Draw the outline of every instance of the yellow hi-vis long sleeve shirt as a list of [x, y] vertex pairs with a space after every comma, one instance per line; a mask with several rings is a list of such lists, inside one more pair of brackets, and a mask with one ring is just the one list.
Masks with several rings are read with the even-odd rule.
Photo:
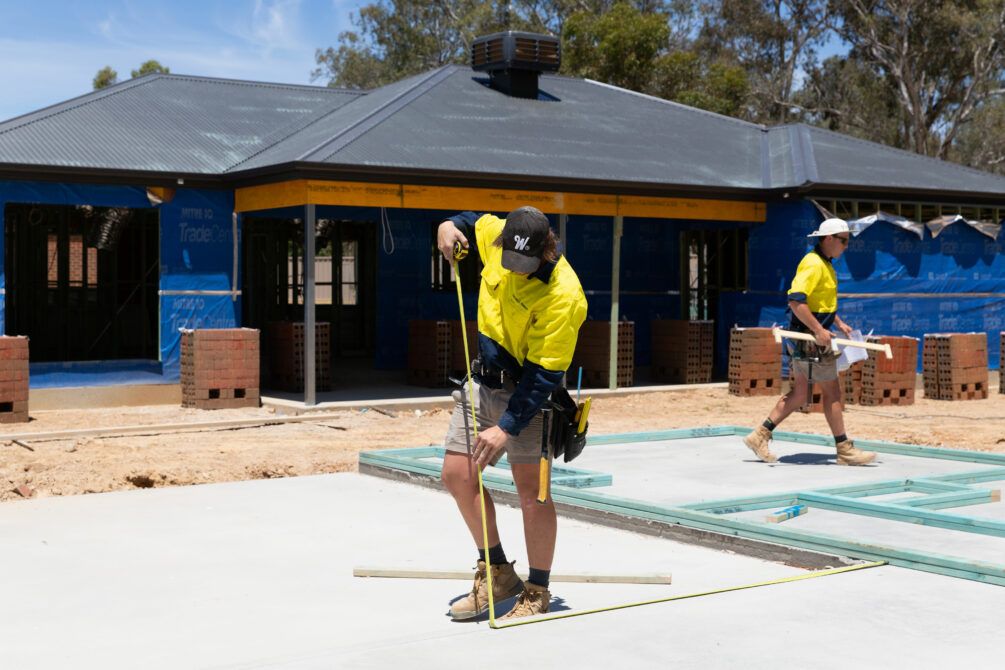
[[[586, 317], [587, 303], [577, 275], [563, 256], [554, 264], [545, 262], [535, 273], [523, 276], [504, 269], [501, 264], [502, 248], [493, 245], [506, 221], [489, 213], [478, 217], [469, 211], [450, 218], [476, 247], [483, 263], [478, 304], [479, 358], [489, 368], [507, 373], [519, 382], [498, 425], [509, 434], [517, 435], [538, 411], [569, 367], [576, 345], [579, 329]], [[492, 383], [491, 379], [482, 379], [482, 383]]]

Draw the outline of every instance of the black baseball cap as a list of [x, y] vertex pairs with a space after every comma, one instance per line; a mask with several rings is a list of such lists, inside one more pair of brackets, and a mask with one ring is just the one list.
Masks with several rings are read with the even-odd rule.
[[528, 205], [514, 210], [508, 214], [502, 233], [502, 267], [508, 270], [521, 273], [532, 273], [538, 269], [547, 242], [550, 229], [549, 219], [539, 210]]

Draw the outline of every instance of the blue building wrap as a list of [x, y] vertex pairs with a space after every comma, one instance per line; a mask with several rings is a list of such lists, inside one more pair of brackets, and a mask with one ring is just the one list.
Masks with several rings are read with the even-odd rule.
[[179, 190], [171, 202], [161, 205], [161, 213], [160, 354], [166, 378], [177, 381], [180, 375], [180, 329], [204, 329], [235, 328], [240, 322], [239, 276], [240, 240], [239, 234], [240, 222], [235, 218], [233, 193], [228, 191]]
[[[64, 377], [46, 372], [45, 386], [76, 385], [82, 378], [88, 383], [131, 383], [130, 367], [134, 367], [146, 383], [176, 383], [180, 376], [180, 328], [233, 328], [240, 322], [240, 305], [235, 288], [240, 286], [239, 277], [235, 277], [235, 254], [239, 249], [239, 239], [234, 238], [236, 223], [233, 217], [233, 194], [229, 191], [206, 191], [179, 189], [169, 202], [153, 205], [144, 187], [8, 181], [0, 181], [0, 231], [4, 231], [4, 210], [7, 203], [28, 203], [44, 205], [80, 205], [158, 209], [160, 221], [160, 343], [157, 375], [151, 375], [151, 361], [136, 362], [131, 366], [118, 362], [91, 362], [77, 366], [63, 365]], [[0, 332], [5, 332], [5, 238], [0, 234], [0, 319]], [[54, 369], [53, 364], [46, 364], [38, 369]], [[36, 385], [34, 365], [32, 385]]]
[[[948, 332], [985, 332], [988, 336], [989, 366], [999, 368], [999, 337], [1005, 325], [1005, 261], [1001, 231], [994, 240], [962, 222], [947, 227], [935, 238], [926, 227], [922, 238], [881, 220], [853, 237], [846, 252], [834, 263], [839, 285], [838, 313], [844, 321], [868, 334], [922, 337], [927, 333]], [[720, 361], [728, 361], [729, 329], [733, 326], [768, 326], [788, 323], [785, 297], [799, 260], [814, 244], [807, 236], [823, 218], [811, 202], [769, 203], [765, 225], [752, 229], [750, 236], [750, 291], [724, 295], [720, 303]], [[919, 348], [918, 370], [921, 364]]]

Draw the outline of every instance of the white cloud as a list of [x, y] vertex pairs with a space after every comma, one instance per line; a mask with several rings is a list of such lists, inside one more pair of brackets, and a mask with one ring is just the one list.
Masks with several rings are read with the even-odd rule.
[[251, 19], [251, 33], [256, 44], [270, 50], [276, 48], [284, 48], [289, 49], [302, 40], [302, 36], [299, 27], [299, 16], [300, 0], [274, 0], [270, 2], [262, 0], [256, 0]]

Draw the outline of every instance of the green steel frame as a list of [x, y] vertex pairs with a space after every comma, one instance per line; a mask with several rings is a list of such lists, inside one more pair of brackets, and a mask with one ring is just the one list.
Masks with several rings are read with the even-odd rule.
[[[611, 485], [611, 474], [592, 472], [556, 464], [553, 468], [552, 495], [555, 501], [601, 511], [671, 523], [741, 537], [871, 561], [884, 561], [898, 566], [1005, 586], [1005, 565], [922, 551], [888, 546], [751, 520], [731, 518], [734, 513], [798, 505], [1005, 538], [1005, 522], [934, 510], [938, 510], [1000, 501], [999, 491], [971, 485], [1005, 479], [1005, 455], [857, 439], [857, 446], [884, 453], [971, 462], [994, 467], [948, 474], [781, 493], [672, 506], [619, 497], [588, 489]], [[439, 477], [444, 449], [439, 447], [360, 452], [360, 462], [435, 477]], [[716, 427], [596, 436], [588, 439], [590, 445], [747, 435], [749, 428], [733, 426]], [[775, 430], [774, 439], [823, 446], [834, 445], [831, 438]], [[487, 488], [512, 492], [516, 489], [510, 476], [490, 472], [482, 475]], [[862, 498], [898, 493], [915, 494], [894, 500], [870, 501]], [[507, 470], [505, 459], [499, 464]]]

